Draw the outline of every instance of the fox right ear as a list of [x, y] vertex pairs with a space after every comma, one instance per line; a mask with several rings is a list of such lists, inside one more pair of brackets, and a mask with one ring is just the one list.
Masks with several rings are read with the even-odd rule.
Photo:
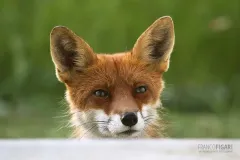
[[162, 72], [166, 72], [168, 70], [170, 58], [171, 53], [173, 49], [175, 39], [173, 22], [171, 17], [167, 16], [158, 19], [144, 32], [142, 34], [138, 39], [133, 48], [133, 56], [134, 56], [138, 59], [149, 64], [154, 65], [154, 67]]
[[61, 26], [57, 26], [52, 29], [50, 36], [50, 44], [51, 56], [53, 61], [55, 65], [57, 78], [62, 82], [66, 83], [70, 81], [72, 76], [77, 71], [83, 71], [88, 65], [92, 64], [96, 56], [93, 51], [87, 43], [70, 30], [68, 28]]

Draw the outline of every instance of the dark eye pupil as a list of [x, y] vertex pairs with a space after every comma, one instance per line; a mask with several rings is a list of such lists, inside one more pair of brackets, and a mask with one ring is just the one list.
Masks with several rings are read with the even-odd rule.
[[94, 93], [95, 96], [100, 97], [107, 97], [108, 96], [108, 92], [103, 90], [96, 90]]
[[147, 90], [145, 86], [139, 86], [141, 87], [137, 87], [136, 90], [137, 93], [143, 93], [147, 91], [145, 90]]

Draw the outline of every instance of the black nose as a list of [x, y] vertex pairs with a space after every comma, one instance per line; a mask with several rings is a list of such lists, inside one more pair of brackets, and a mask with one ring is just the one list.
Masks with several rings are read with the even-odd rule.
[[133, 112], [128, 112], [124, 114], [121, 120], [121, 121], [125, 126], [129, 126], [130, 127], [135, 125], [138, 121], [137, 115]]

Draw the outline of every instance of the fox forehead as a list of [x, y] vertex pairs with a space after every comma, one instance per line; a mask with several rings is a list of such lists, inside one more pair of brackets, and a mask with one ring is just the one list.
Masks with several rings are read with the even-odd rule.
[[[143, 104], [155, 103], [158, 99], [161, 91], [163, 87], [162, 74], [159, 72], [149, 67], [148, 65], [134, 59], [132, 56], [131, 52], [123, 52], [125, 53], [110, 54], [97, 54], [97, 59], [95, 63], [90, 67], [78, 74], [74, 77], [72, 83], [68, 84], [67, 87], [69, 99], [74, 103], [76, 107], [83, 109], [97, 108], [106, 109], [106, 112], [110, 112], [111, 109], [116, 108], [115, 112], [120, 112], [124, 110], [123, 106], [124, 107], [133, 107], [137, 108], [141, 110]], [[111, 95], [111, 100], [97, 100], [93, 98], [92, 94], [96, 89], [101, 89], [108, 90]], [[140, 96], [133, 96], [133, 89], [144, 84], [148, 89], [148, 93]]]
[[105, 83], [106, 87], [108, 87], [112, 85], [116, 85], [116, 82], [124, 82], [130, 85], [134, 85], [134, 83], [141, 83], [141, 81], [146, 82], [144, 81], [148, 81], [151, 83], [154, 79], [151, 80], [151, 77], [157, 79], [158, 81], [162, 74], [147, 64], [138, 60], [134, 59], [130, 52], [124, 52], [126, 53], [108, 54], [96, 54], [97, 58], [96, 62], [89, 67], [82, 71], [80, 71], [80, 74], [76, 74], [74, 78], [73, 84], [77, 84], [85, 82], [89, 84], [93, 83], [95, 86], [104, 84]]

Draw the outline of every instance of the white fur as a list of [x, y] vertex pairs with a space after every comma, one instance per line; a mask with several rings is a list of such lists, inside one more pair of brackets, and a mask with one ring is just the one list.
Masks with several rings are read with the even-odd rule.
[[[130, 127], [123, 125], [121, 121], [121, 116], [118, 114], [108, 115], [102, 110], [98, 109], [98, 110], [94, 109], [84, 112], [82, 112], [78, 110], [74, 110], [72, 116], [72, 124], [76, 127], [80, 127], [85, 130], [83, 134], [82, 132], [82, 137], [86, 138], [87, 137], [92, 137], [90, 138], [99, 137], [110, 137], [108, 138], [115, 137], [119, 138], [123, 137], [125, 138], [130, 137], [128, 138], [143, 137], [144, 135], [144, 129], [148, 123], [155, 119], [157, 117], [157, 113], [156, 109], [160, 104], [158, 101], [154, 106], [148, 105], [144, 105], [142, 109], [142, 112], [137, 112], [138, 121], [135, 125], [131, 127], [132, 130], [138, 131], [132, 134], [121, 134], [121, 132], [124, 132], [130, 129], [130, 128]], [[152, 118], [147, 122], [145, 122], [147, 118]]]

